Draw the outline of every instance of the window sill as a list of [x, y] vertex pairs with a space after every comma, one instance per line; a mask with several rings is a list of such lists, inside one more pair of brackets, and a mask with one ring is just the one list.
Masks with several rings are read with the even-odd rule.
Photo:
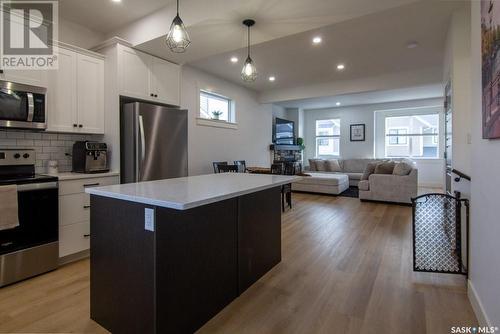
[[202, 118], [198, 118], [197, 117], [196, 122], [197, 125], [213, 127], [230, 129], [234, 129], [234, 130], [238, 129], [238, 125], [237, 123], [233, 123], [221, 120], [208, 119]]

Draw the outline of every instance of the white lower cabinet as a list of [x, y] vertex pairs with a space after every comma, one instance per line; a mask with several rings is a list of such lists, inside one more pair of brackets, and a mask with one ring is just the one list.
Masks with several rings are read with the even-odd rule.
[[90, 196], [84, 192], [87, 187], [93, 187], [111, 185], [120, 183], [119, 176], [113, 175], [111, 176], [65, 180], [59, 180], [59, 257], [63, 257], [84, 251], [90, 249]]

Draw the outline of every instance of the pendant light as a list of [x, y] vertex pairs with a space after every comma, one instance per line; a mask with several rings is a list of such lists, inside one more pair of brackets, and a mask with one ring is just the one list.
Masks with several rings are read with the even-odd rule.
[[172, 23], [168, 34], [166, 39], [166, 43], [169, 48], [172, 52], [181, 53], [185, 52], [187, 48], [191, 42], [189, 36], [185, 27], [182, 20], [179, 15], [179, 0], [177, 0], [177, 14]]
[[257, 76], [258, 75], [257, 70], [250, 56], [250, 27], [252, 27], [255, 23], [255, 21], [251, 19], [247, 19], [243, 21], [243, 23], [248, 29], [248, 53], [247, 58], [244, 64], [241, 74], [243, 81], [248, 82], [253, 82], [256, 80]]

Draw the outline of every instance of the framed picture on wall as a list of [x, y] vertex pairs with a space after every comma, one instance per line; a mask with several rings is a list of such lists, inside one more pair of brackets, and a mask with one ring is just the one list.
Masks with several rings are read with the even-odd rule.
[[483, 0], [481, 3], [481, 9], [482, 49], [482, 109], [482, 125], [483, 139], [489, 139], [500, 138], [500, 119], [498, 109], [498, 90], [500, 77], [499, 64], [500, 55], [498, 51], [500, 44], [498, 36], [500, 25], [500, 3], [496, 1], [487, 1]]
[[350, 141], [365, 141], [365, 124], [353, 124], [351, 125], [350, 126]]

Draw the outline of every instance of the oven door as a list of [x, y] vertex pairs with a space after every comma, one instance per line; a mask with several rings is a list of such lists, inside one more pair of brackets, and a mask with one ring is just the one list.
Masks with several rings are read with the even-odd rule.
[[19, 226], [12, 229], [0, 231], [0, 255], [56, 241], [58, 240], [58, 182], [46, 182], [44, 183], [38, 183], [18, 185], [18, 202]]
[[0, 83], [0, 127], [24, 128], [37, 129], [46, 129], [45, 104], [45, 89], [43, 88], [2, 81]]

